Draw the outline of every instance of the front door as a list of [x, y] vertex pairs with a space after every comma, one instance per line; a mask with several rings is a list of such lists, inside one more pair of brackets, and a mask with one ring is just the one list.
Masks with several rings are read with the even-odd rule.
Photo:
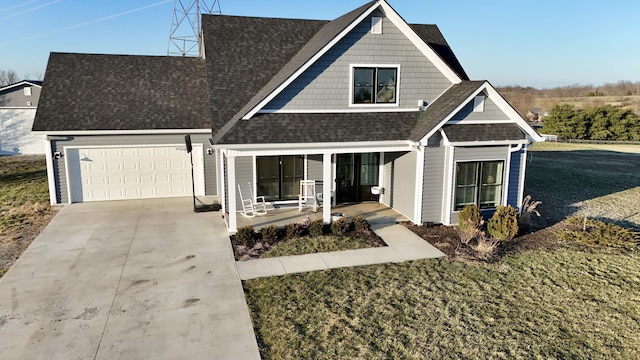
[[379, 153], [362, 153], [360, 154], [341, 154], [337, 155], [336, 164], [336, 180], [337, 196], [336, 201], [339, 203], [344, 203], [368, 201], [373, 201], [377, 200], [377, 196], [371, 194], [371, 187], [378, 185], [378, 177], [379, 157]]

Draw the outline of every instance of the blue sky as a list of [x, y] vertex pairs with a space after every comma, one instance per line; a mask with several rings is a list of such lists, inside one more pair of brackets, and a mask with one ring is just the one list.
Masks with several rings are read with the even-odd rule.
[[[507, 0], [478, 1], [474, 0], [387, 0], [407, 22], [437, 24], [467, 72], [472, 79], [487, 79], [496, 86], [516, 84], [541, 88], [579, 84], [599, 85], [620, 80], [640, 81], [640, 47], [637, 42], [640, 35], [640, 0], [626, 0], [597, 1], [539, 0], [533, 1]], [[106, 1], [84, 0], [0, 0], [0, 69], [16, 71], [20, 77], [45, 73], [49, 52], [167, 55], [174, 0], [116, 0]], [[339, 0], [311, 1], [289, 0], [219, 0], [220, 8], [225, 15], [277, 17], [331, 20], [363, 4], [367, 0]]]

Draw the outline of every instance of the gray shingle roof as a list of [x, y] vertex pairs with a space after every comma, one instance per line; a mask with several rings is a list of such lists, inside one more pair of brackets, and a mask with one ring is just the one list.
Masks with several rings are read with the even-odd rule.
[[419, 141], [442, 122], [446, 116], [450, 115], [455, 109], [461, 105], [463, 101], [473, 94], [486, 81], [463, 81], [460, 83], [452, 85], [449, 89], [428, 106], [424, 112], [420, 116], [417, 124], [410, 136], [411, 141]]
[[327, 21], [224, 16], [220, 15], [203, 15], [202, 23], [207, 61], [207, 74], [210, 91], [210, 98], [212, 118], [212, 126], [214, 134], [238, 112], [260, 89], [264, 87], [307, 42], [325, 25]]
[[[247, 124], [242, 124], [241, 118], [307, 62], [350, 24], [374, 5], [377, 1], [372, 1], [330, 22], [323, 21], [216, 16], [203, 16], [203, 24], [209, 81], [211, 91], [213, 139], [215, 143], [232, 143], [231, 139], [245, 139], [246, 135], [234, 133], [238, 131], [246, 131]], [[467, 76], [436, 25], [410, 25], [419, 36], [464, 80]], [[367, 118], [374, 121], [380, 117], [376, 114], [367, 114]], [[353, 137], [360, 137], [364, 134], [353, 132]], [[371, 137], [375, 138], [379, 135], [371, 133]], [[273, 50], [282, 48], [282, 52]], [[271, 139], [277, 143], [279, 139]], [[228, 79], [234, 79], [231, 84]]]
[[450, 142], [462, 142], [485, 141], [519, 140], [527, 139], [525, 135], [518, 125], [514, 123], [506, 123], [502, 124], [496, 123], [491, 124], [465, 124], [445, 125], [442, 128]]
[[239, 120], [234, 129], [219, 143], [226, 144], [302, 143], [380, 141], [406, 140], [414, 127], [419, 113], [418, 112], [378, 113], [301, 114], [290, 113], [258, 114], [249, 120]]
[[207, 129], [211, 126], [205, 70], [205, 60], [198, 58], [147, 56], [107, 55], [52, 53], [50, 56], [33, 130], [41, 131], [94, 130], [200, 129]]

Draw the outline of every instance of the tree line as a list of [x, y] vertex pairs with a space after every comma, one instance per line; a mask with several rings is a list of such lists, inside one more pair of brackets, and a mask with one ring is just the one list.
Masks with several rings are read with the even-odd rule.
[[544, 120], [544, 126], [541, 132], [548, 134], [556, 134], [560, 139], [583, 140], [629, 141], [640, 141], [640, 116], [629, 109], [619, 108], [610, 105], [604, 106], [595, 106], [582, 109], [576, 109], [573, 105], [567, 104], [558, 104], [553, 106], [547, 117]]
[[599, 86], [595, 86], [591, 84], [581, 85], [583, 84], [576, 84], [545, 89], [539, 89], [531, 87], [525, 87], [518, 85], [512, 85], [497, 87], [498, 91], [504, 94], [509, 94], [530, 95], [539, 97], [543, 96], [556, 98], [571, 97], [584, 97], [607, 96], [633, 96], [640, 95], [640, 81], [634, 82], [621, 80], [616, 83], [606, 83]]
[[24, 78], [20, 78], [14, 70], [10, 69], [8, 70], [0, 69], [0, 87], [8, 86], [9, 85], [14, 84], [22, 80], [43, 80], [43, 75], [39, 73], [34, 76], [26, 73]]

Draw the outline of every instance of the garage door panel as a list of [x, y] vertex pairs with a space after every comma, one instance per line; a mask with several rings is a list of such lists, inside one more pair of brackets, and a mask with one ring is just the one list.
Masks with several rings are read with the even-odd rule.
[[[175, 146], [151, 147], [92, 148], [71, 149], [69, 159], [69, 172], [71, 188], [72, 202], [150, 198], [160, 197], [190, 196], [192, 192], [191, 173], [191, 164], [189, 154]], [[202, 172], [201, 166], [202, 162], [194, 158], [195, 174]], [[200, 195], [202, 186], [196, 185], [197, 190]]]

